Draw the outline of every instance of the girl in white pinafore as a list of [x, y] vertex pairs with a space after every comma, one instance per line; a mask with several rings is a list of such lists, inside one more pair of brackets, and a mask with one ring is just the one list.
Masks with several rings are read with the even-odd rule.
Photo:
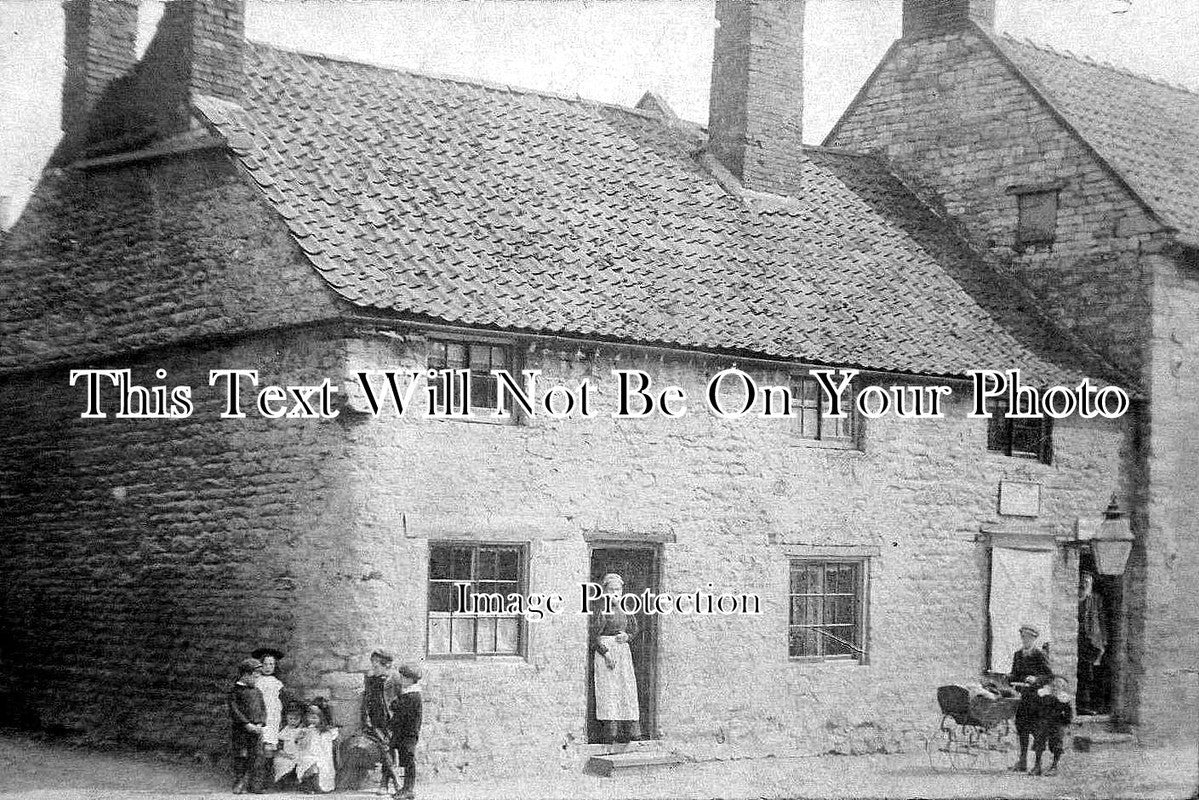
[[315, 704], [308, 706], [305, 716], [305, 725], [296, 737], [297, 759], [295, 771], [300, 780], [301, 789], [323, 793], [334, 791], [336, 778], [333, 752], [334, 742], [339, 736], [339, 730], [331, 724], [326, 706]]
[[[638, 633], [637, 619], [615, 608], [611, 613], [593, 612], [591, 628], [596, 718], [602, 726], [602, 738], [608, 742], [637, 740], [641, 738], [639, 703], [636, 677], [629, 643]], [[602, 583], [606, 594], [622, 595], [623, 579], [614, 572], [603, 576]]]
[[268, 647], [261, 647], [252, 652], [252, 657], [262, 662], [262, 673], [255, 685], [262, 695], [265, 709], [265, 721], [261, 739], [269, 759], [273, 757], [273, 753], [277, 746], [279, 734], [283, 721], [284, 696], [282, 696], [283, 684], [275, 675], [278, 662], [284, 655], [280, 650]]

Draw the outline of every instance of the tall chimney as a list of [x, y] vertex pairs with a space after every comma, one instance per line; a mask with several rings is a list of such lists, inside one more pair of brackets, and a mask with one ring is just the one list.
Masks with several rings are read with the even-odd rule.
[[996, 0], [903, 0], [903, 38], [920, 38], [950, 33], [965, 28], [971, 20], [988, 30], [994, 27]]
[[803, 60], [803, 34], [804, 0], [716, 0], [717, 29], [715, 39], [709, 114], [709, 151], [748, 188], [782, 194], [798, 190], [802, 162]]
[[66, 66], [63, 85], [61, 129], [70, 139], [80, 139], [86, 134], [88, 119], [100, 96], [111, 81], [128, 72], [135, 62], [138, 10], [138, 0], [66, 0], [63, 5], [65, 20], [65, 36], [64, 51]]
[[205, 94], [232, 101], [238, 99], [244, 79], [244, 0], [170, 0], [166, 5], [156, 33], [143, 58], [141, 83], [142, 101], [150, 104], [166, 129], [186, 127], [190, 118], [190, 104], [196, 94]]

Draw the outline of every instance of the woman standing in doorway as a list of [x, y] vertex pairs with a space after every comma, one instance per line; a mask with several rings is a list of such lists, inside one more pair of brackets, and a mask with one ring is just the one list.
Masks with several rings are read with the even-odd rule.
[[[596, 705], [596, 718], [602, 729], [602, 738], [609, 742], [637, 740], [641, 738], [639, 701], [636, 678], [629, 642], [639, 633], [636, 617], [623, 613], [615, 602], [611, 613], [594, 613], [591, 622], [591, 646], [593, 653], [594, 686]], [[605, 594], [620, 596], [623, 592], [623, 580], [618, 574], [608, 573], [601, 581]]]

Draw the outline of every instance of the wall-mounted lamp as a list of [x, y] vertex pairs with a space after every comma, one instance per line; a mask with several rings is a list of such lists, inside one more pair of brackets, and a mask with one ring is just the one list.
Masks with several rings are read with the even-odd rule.
[[1065, 542], [1065, 546], [1081, 547], [1088, 546], [1092, 552], [1097, 572], [1102, 575], [1118, 576], [1124, 572], [1134, 540], [1128, 518], [1121, 512], [1117, 497], [1113, 495], [1102, 521], [1085, 520], [1080, 519], [1076, 521], [1075, 539]]

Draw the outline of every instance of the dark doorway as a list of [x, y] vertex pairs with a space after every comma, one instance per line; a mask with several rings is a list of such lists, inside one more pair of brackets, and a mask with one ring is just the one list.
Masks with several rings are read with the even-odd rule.
[[[625, 594], [639, 594], [647, 589], [655, 593], [659, 591], [659, 549], [653, 545], [614, 544], [594, 544], [591, 551], [589, 580], [598, 584], [606, 573], [618, 573], [624, 580]], [[629, 643], [637, 684], [642, 734], [645, 739], [658, 738], [656, 718], [657, 639], [658, 635], [657, 615], [639, 615], [637, 619], [641, 632]], [[595, 718], [594, 663], [589, 641], [586, 662], [587, 690], [587, 742], [594, 743], [601, 741], [599, 726]]]
[[[1093, 715], [1110, 714], [1113, 709], [1116, 655], [1119, 643], [1118, 610], [1122, 601], [1122, 588], [1120, 576], [1105, 576], [1096, 574], [1093, 556], [1084, 550], [1080, 559], [1078, 621], [1078, 649], [1076, 703], [1078, 715]], [[1090, 598], [1083, 599], [1088, 582], [1090, 586]]]

